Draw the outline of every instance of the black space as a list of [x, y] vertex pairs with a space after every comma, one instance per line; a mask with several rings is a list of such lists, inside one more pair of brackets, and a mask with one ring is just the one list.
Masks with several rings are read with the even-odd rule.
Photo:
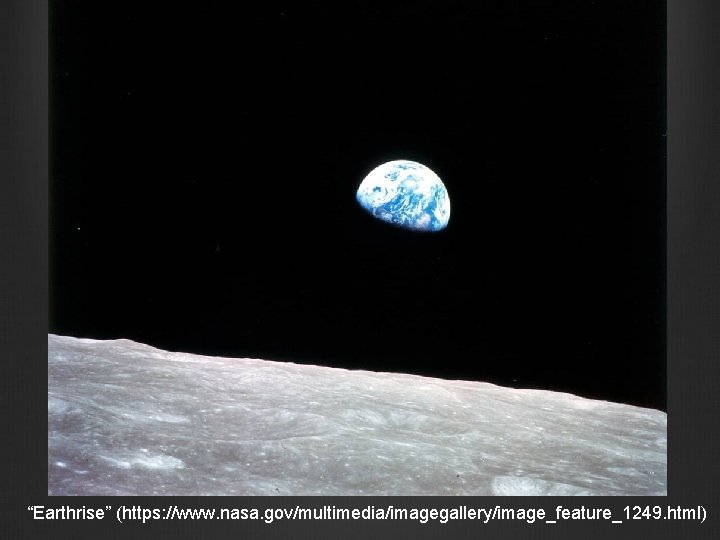
[[[484, 381], [510, 386], [549, 389], [665, 410], [665, 1], [556, 0], [272, 2], [67, 1], [51, 2], [51, 182], [50, 189], [51, 333], [101, 339], [127, 338], [170, 350], [239, 357], [252, 357]], [[421, 234], [395, 229], [368, 216], [355, 202], [355, 190], [365, 175], [381, 162], [400, 158], [417, 160], [433, 169], [445, 182], [453, 205], [450, 225], [441, 233]]]

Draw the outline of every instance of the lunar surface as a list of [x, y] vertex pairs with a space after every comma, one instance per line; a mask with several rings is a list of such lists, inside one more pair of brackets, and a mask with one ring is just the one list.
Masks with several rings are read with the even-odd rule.
[[429, 168], [417, 162], [406, 160], [396, 160], [378, 166], [367, 175], [358, 188], [356, 198], [361, 207], [379, 219], [402, 228], [420, 231], [440, 231], [448, 225], [450, 214], [450, 200], [445, 186], [438, 176]]
[[659, 411], [547, 391], [504, 388], [486, 383], [438, 379], [406, 374], [357, 371], [254, 359], [232, 359], [168, 352], [127, 340], [100, 341], [48, 335], [48, 494], [53, 495], [666, 495], [666, 414]]

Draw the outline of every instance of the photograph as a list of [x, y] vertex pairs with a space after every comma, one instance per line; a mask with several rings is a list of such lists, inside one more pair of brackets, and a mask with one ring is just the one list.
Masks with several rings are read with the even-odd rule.
[[111, 0], [100, 2], [59, 0], [49, 3], [49, 280], [47, 494], [51, 496], [437, 496], [667, 495], [667, 224], [666, 1], [560, 0], [225, 1], [211, 2]]

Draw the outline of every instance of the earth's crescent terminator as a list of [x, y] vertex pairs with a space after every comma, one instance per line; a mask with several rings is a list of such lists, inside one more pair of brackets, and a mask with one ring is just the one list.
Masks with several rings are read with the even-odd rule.
[[371, 171], [360, 184], [356, 196], [357, 200], [361, 207], [378, 219], [402, 228], [418, 231], [440, 231], [448, 225], [450, 214], [450, 201], [447, 189], [436, 173], [424, 165], [410, 160], [395, 160], [380, 165]]

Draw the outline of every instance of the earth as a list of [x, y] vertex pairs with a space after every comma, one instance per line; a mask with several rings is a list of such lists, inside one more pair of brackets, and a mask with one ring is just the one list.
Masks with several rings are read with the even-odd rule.
[[448, 225], [450, 214], [450, 200], [446, 187], [437, 175], [429, 168], [417, 162], [406, 160], [396, 160], [382, 164], [371, 171], [360, 184], [356, 197], [361, 207], [375, 217], [383, 221], [402, 228], [419, 231], [440, 231]]

